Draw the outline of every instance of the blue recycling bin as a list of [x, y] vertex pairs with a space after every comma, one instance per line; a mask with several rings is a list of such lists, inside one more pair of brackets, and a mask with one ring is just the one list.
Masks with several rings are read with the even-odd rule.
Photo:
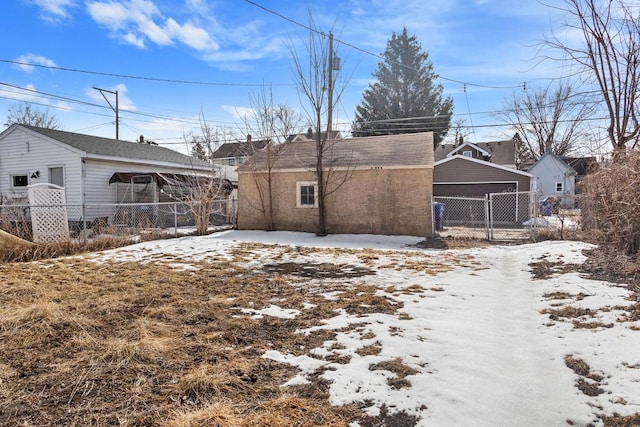
[[445, 206], [443, 203], [435, 202], [434, 204], [433, 202], [434, 222], [435, 230], [439, 231], [443, 229], [444, 216], [444, 212]]

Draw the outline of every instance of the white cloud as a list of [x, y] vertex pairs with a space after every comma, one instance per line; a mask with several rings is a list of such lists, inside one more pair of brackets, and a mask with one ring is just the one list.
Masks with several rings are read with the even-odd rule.
[[41, 106], [48, 109], [49, 107], [64, 111], [64, 112], [73, 111], [73, 107], [68, 103], [64, 101], [58, 101], [52, 102], [52, 100], [48, 98], [40, 96], [36, 88], [33, 84], [31, 84], [21, 87], [13, 87], [4, 85], [0, 85], [0, 98], [4, 98], [19, 103], [33, 103], [37, 108]]
[[69, 103], [62, 101], [58, 101], [55, 105], [56, 108], [62, 110], [66, 112], [73, 111], [73, 109]]
[[145, 47], [147, 42], [162, 46], [170, 45], [179, 42], [194, 49], [201, 51], [210, 51], [218, 48], [218, 44], [213, 41], [206, 30], [191, 22], [181, 24], [171, 17], [165, 19], [154, 2], [147, 0], [133, 0], [121, 1], [91, 1], [87, 3], [87, 10], [94, 21], [108, 28], [114, 37], [119, 38], [128, 43], [140, 48]]
[[232, 116], [237, 119], [243, 120], [248, 119], [255, 115], [255, 110], [249, 107], [238, 106], [226, 105], [222, 105], [221, 108]]
[[41, 17], [46, 20], [52, 22], [57, 22], [69, 18], [68, 9], [76, 5], [75, 4], [76, 0], [32, 0], [32, 3], [39, 7], [41, 10]]
[[27, 64], [43, 65], [49, 67], [55, 67], [56, 65], [54, 61], [41, 55], [37, 55], [32, 53], [27, 53], [29, 54], [22, 55], [14, 60], [20, 64], [16, 64], [17, 67], [26, 72], [31, 72], [36, 68], [32, 65]]
[[183, 43], [197, 50], [206, 50], [217, 49], [219, 48], [218, 44], [213, 41], [205, 30], [201, 28], [199, 28], [188, 22], [181, 26], [176, 21], [171, 18], [169, 18], [166, 23], [166, 29], [168, 30], [169, 34], [177, 38]]
[[21, 87], [13, 87], [2, 85], [0, 87], [0, 97], [10, 99], [15, 101], [28, 102], [42, 102], [47, 100], [37, 98], [35, 91], [35, 86], [31, 84]]
[[91, 2], [87, 4], [88, 12], [93, 19], [100, 24], [107, 26], [112, 31], [118, 31], [126, 27], [126, 22], [129, 18], [127, 11], [123, 4], [119, 3], [111, 3]]

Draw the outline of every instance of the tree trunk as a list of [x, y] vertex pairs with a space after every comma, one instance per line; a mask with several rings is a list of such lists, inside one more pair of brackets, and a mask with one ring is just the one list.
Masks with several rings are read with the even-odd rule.
[[318, 229], [317, 236], [327, 236], [326, 225], [326, 217], [325, 194], [324, 181], [323, 158], [324, 155], [322, 142], [320, 133], [318, 130], [316, 138], [317, 160], [316, 165], [316, 169], [318, 192]]

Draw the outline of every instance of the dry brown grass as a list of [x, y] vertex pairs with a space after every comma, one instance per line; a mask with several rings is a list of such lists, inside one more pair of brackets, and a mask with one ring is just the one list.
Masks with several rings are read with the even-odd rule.
[[[365, 416], [356, 408], [330, 406], [323, 379], [316, 376], [308, 387], [280, 387], [297, 373], [297, 368], [260, 357], [266, 350], [277, 349], [285, 353], [300, 355], [334, 338], [336, 332], [320, 330], [306, 336], [297, 332], [317, 325], [340, 309], [355, 315], [377, 312], [397, 314], [401, 306], [392, 299], [377, 294], [379, 288], [365, 284], [345, 286], [339, 279], [303, 286], [292, 276], [249, 270], [232, 261], [196, 262], [197, 272], [174, 268], [167, 262], [151, 259], [141, 263], [119, 262], [93, 262], [77, 257], [0, 265], [0, 425], [101, 425], [162, 426], [346, 425]], [[262, 309], [275, 302], [280, 306], [302, 311], [294, 320], [271, 317], [255, 318], [241, 312], [241, 308]], [[361, 351], [373, 354], [380, 349], [373, 345]], [[337, 297], [327, 301], [324, 294], [331, 291]], [[251, 255], [247, 252], [237, 256], [244, 258]]]
[[387, 382], [389, 386], [395, 389], [398, 389], [406, 387], [411, 387], [410, 381], [406, 379], [407, 376], [416, 374], [419, 372], [405, 364], [400, 358], [381, 362], [369, 366], [369, 370], [384, 370], [392, 372], [395, 376], [388, 379]]
[[[131, 239], [127, 237], [115, 237], [111, 238], [96, 239], [85, 242], [77, 240], [72, 240], [57, 242], [27, 245], [17, 244], [4, 244], [0, 245], [0, 263], [15, 262], [27, 262], [73, 255], [88, 252], [97, 251], [129, 245], [133, 243]], [[148, 240], [154, 237], [149, 235]]]
[[576, 388], [586, 395], [594, 397], [604, 393], [604, 389], [600, 388], [601, 384], [605, 376], [592, 372], [590, 366], [585, 361], [570, 354], [569, 354], [564, 357], [566, 366], [572, 370], [578, 377], [575, 383]]

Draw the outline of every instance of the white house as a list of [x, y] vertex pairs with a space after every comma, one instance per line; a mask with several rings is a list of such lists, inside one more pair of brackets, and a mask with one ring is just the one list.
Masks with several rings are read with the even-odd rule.
[[86, 204], [111, 204], [120, 203], [116, 182], [123, 176], [149, 176], [155, 179], [163, 174], [193, 175], [195, 173], [211, 173], [212, 165], [166, 148], [141, 142], [129, 142], [51, 129], [15, 124], [8, 128], [0, 134], [0, 204], [27, 204], [27, 186], [36, 183], [51, 183], [65, 187], [66, 204], [80, 206]]
[[534, 176], [534, 190], [543, 193], [544, 195], [557, 197], [561, 204], [567, 206], [573, 205], [575, 196], [576, 175], [576, 171], [559, 156], [548, 151], [535, 163], [529, 168], [529, 172]]

